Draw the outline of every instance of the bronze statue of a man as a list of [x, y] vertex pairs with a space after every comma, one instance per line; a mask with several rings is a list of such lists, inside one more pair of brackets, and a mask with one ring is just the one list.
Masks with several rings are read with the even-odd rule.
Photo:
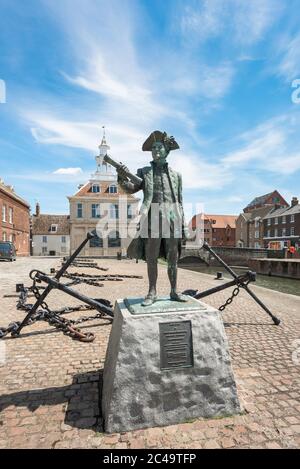
[[166, 258], [168, 265], [168, 275], [171, 287], [170, 299], [176, 301], [187, 301], [186, 297], [177, 292], [177, 265], [180, 255], [182, 242], [186, 235], [182, 202], [182, 180], [181, 175], [170, 168], [167, 162], [167, 157], [171, 150], [180, 149], [173, 137], [168, 137], [166, 133], [156, 130], [147, 139], [143, 144], [142, 151], [152, 151], [152, 158], [151, 165], [138, 169], [137, 176], [141, 179], [141, 183], [133, 183], [129, 181], [126, 175], [130, 170], [123, 164], [118, 170], [118, 181], [121, 187], [128, 193], [134, 193], [142, 189], [145, 194], [141, 211], [140, 229], [138, 237], [132, 240], [128, 248], [128, 257], [147, 260], [147, 264], [149, 283], [149, 291], [142, 304], [144, 306], [150, 306], [157, 298], [157, 288], [156, 290], [158, 272], [157, 263], [159, 257]]

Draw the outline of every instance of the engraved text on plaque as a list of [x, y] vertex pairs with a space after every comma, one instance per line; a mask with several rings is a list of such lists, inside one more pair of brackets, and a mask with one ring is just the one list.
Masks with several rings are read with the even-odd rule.
[[160, 360], [161, 362], [160, 369], [167, 369], [191, 367], [193, 366], [193, 356], [192, 333], [191, 321], [179, 321], [175, 322], [159, 323], [160, 333]]

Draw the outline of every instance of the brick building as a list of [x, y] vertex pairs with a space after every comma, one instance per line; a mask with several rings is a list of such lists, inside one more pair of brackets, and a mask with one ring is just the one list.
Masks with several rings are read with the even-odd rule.
[[234, 215], [217, 215], [199, 214], [194, 216], [191, 222], [192, 228], [194, 231], [198, 225], [202, 228], [199, 229], [203, 230], [203, 239], [211, 246], [222, 246], [235, 247], [235, 235], [236, 229], [235, 224], [237, 217]]
[[269, 206], [254, 209], [250, 212], [240, 214], [237, 219], [236, 226], [237, 228], [236, 235], [237, 233], [236, 244], [237, 247], [246, 247], [259, 249], [264, 247], [264, 230], [263, 219], [271, 210]]
[[15, 246], [18, 256], [28, 256], [30, 253], [30, 206], [26, 201], [16, 194], [12, 186], [5, 185], [1, 179], [0, 182], [0, 212], [1, 216], [0, 231], [0, 241], [11, 241]]
[[298, 249], [300, 248], [300, 206], [297, 198], [294, 196], [289, 207], [279, 208], [275, 208], [266, 215], [263, 220], [264, 232], [264, 241], [265, 247], [272, 249], [279, 249], [288, 248], [292, 246]]
[[288, 206], [288, 203], [286, 201], [276, 189], [272, 192], [255, 198], [243, 209], [244, 213], [247, 213], [252, 211], [252, 210], [267, 206], [271, 208], [276, 205], [281, 206]]
[[273, 208], [288, 207], [288, 204], [278, 191], [276, 190], [270, 193], [255, 198], [243, 209], [243, 213], [239, 215], [236, 221], [236, 247], [264, 248], [264, 230], [263, 219]]

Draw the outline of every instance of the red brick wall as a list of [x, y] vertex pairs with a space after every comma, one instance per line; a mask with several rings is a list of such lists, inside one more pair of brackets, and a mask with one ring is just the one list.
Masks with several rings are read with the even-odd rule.
[[[6, 233], [6, 240], [9, 241], [13, 235], [13, 241], [17, 251], [17, 255], [22, 256], [28, 256], [30, 253], [30, 220], [29, 207], [27, 207], [20, 202], [11, 197], [5, 192], [0, 190], [0, 240], [3, 241], [3, 234]], [[6, 222], [2, 222], [2, 208], [4, 204], [6, 207]], [[9, 221], [9, 209], [13, 208], [13, 214], [12, 225]]]
[[235, 235], [236, 229], [232, 228], [229, 230], [225, 228], [213, 228], [212, 239], [212, 246], [220, 246], [235, 247]]

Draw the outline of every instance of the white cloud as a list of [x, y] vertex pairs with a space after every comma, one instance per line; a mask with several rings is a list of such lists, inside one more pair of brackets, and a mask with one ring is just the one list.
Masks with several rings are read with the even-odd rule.
[[[39, 143], [50, 144], [59, 144], [92, 150], [95, 146], [95, 125], [106, 124], [110, 133], [115, 126], [121, 129], [124, 125], [135, 138], [147, 134], [155, 128], [164, 128], [166, 123], [172, 122], [173, 129], [179, 123], [186, 133], [195, 139], [195, 108], [190, 106], [189, 98], [193, 97], [208, 101], [222, 98], [229, 91], [234, 75], [234, 70], [231, 64], [226, 62], [213, 66], [201, 63], [192, 67], [190, 57], [184, 57], [184, 50], [181, 55], [182, 62], [178, 63], [178, 51], [162, 50], [160, 62], [150, 60], [147, 68], [141, 65], [138, 58], [139, 45], [135, 36], [135, 27], [144, 19], [140, 16], [140, 11], [132, 7], [132, 2], [125, 2], [120, 16], [114, 13], [119, 10], [119, 4], [113, 0], [109, 2], [103, 2], [101, 9], [98, 2], [81, 2], [77, 0], [65, 0], [58, 8], [53, 6], [53, 2], [45, 0], [53, 17], [66, 37], [66, 45], [71, 48], [72, 68], [60, 72], [71, 85], [96, 93], [94, 104], [89, 110], [83, 108], [84, 117], [79, 120], [71, 119], [72, 111], [68, 105], [59, 103], [56, 107], [61, 111], [53, 116], [51, 97], [42, 100], [49, 105], [42, 110], [35, 104], [29, 103], [22, 107], [31, 110], [25, 116], [31, 124], [32, 135]], [[204, 114], [211, 105], [203, 102], [200, 108]]]
[[226, 197], [226, 201], [230, 203], [242, 202], [245, 201], [245, 197], [243, 196], [231, 196], [227, 198]]
[[177, 154], [174, 152], [170, 158], [170, 163], [174, 169], [179, 171], [182, 175], [184, 189], [198, 189], [219, 190], [232, 181], [232, 175], [228, 168], [227, 168], [221, 163], [207, 163], [204, 158], [201, 158], [197, 155], [190, 154]]
[[184, 13], [181, 18], [181, 25], [182, 31], [186, 40], [191, 41], [197, 40], [201, 42], [223, 35], [225, 41], [232, 40], [239, 45], [250, 45], [254, 44], [264, 37], [264, 35], [281, 14], [283, 7], [281, 0], [253, 0], [249, 1], [241, 0], [204, 0], [201, 2], [195, 1], [187, 6], [185, 6]]
[[185, 6], [185, 10], [181, 20], [181, 26], [184, 33], [188, 35], [192, 32], [196, 33], [198, 40], [202, 41], [219, 35], [223, 28], [222, 20], [225, 14], [226, 9], [226, 5], [223, 1], [217, 0], [204, 0], [201, 2], [194, 2], [190, 5]]
[[223, 157], [222, 161], [228, 168], [239, 167], [251, 167], [273, 173], [289, 175], [294, 173], [300, 169], [300, 153], [297, 149], [299, 145], [299, 130], [300, 119], [297, 114], [291, 114], [274, 118], [260, 125], [254, 129], [240, 136], [237, 140], [241, 142], [238, 149], [231, 152]]
[[[180, 143], [188, 142], [187, 136], [192, 137], [191, 149], [196, 142], [203, 145], [196, 126], [210, 106], [217, 106], [230, 88], [235, 77], [235, 70], [231, 62], [223, 60], [214, 66], [205, 62], [203, 57], [192, 55], [184, 48], [172, 52], [168, 46], [159, 53], [160, 60], [152, 60], [151, 49], [147, 63], [139, 57], [140, 46], [135, 35], [135, 24], [142, 22], [135, 8], [130, 8], [130, 2], [125, 2], [121, 15], [116, 15], [119, 5], [114, 0], [104, 3], [100, 10], [98, 2], [65, 1], [57, 7], [49, 0], [49, 7], [61, 28], [71, 59], [69, 64], [62, 73], [68, 85], [83, 93], [80, 111], [73, 112], [73, 103], [55, 103], [50, 95], [24, 106], [22, 114], [29, 124], [34, 139], [39, 143], [47, 145], [59, 145], [91, 151], [91, 156], [96, 154], [101, 137], [101, 126], [105, 123], [112, 156], [128, 165], [133, 170], [148, 163], [150, 155], [141, 152], [141, 146], [147, 135], [156, 128], [170, 129], [179, 138], [181, 133]], [[280, 164], [280, 152], [286, 147], [287, 139], [286, 129], [272, 123], [268, 128], [254, 130], [251, 135], [242, 135], [232, 153], [228, 154], [219, 162], [212, 163], [193, 151], [175, 153], [170, 160], [170, 165], [182, 173], [185, 188], [197, 190], [202, 189], [217, 190], [234, 181], [233, 169], [258, 161], [264, 166], [263, 158], [278, 157], [273, 167], [278, 173]], [[268, 0], [255, 0], [250, 4], [241, 0], [204, 0], [200, 9], [198, 0], [182, 20], [182, 27], [185, 34], [198, 34], [201, 41], [225, 34], [241, 44], [253, 44], [261, 38], [275, 20], [275, 3]], [[84, 175], [76, 171], [80, 168], [59, 168], [52, 176], [57, 178], [70, 176], [78, 179]], [[296, 168], [298, 163], [297, 155], [290, 154], [290, 167]], [[241, 51], [240, 56], [248, 60], [250, 56]], [[93, 168], [92, 158], [87, 164]], [[59, 172], [70, 169], [71, 173]]]
[[[186, 96], [195, 96], [214, 100], [222, 98], [228, 91], [231, 87], [235, 72], [234, 68], [228, 61], [214, 66], [209, 66], [205, 64], [192, 64], [182, 63], [176, 66], [175, 70], [172, 73], [172, 79], [169, 84], [168, 87], [178, 93], [182, 93]], [[185, 73], [187, 68], [189, 68], [189, 74]]]
[[278, 69], [279, 74], [284, 77], [287, 81], [291, 81], [295, 78], [298, 78], [300, 75], [300, 32], [292, 39], [290, 39], [282, 44], [283, 56], [279, 64]]
[[82, 169], [78, 167], [76, 168], [60, 168], [54, 171], [53, 174], [64, 175], [71, 175], [69, 176], [79, 175], [83, 173]]
[[255, 43], [264, 38], [264, 36], [270, 27], [274, 24], [281, 14], [284, 7], [282, 0], [253, 0], [249, 1], [239, 0], [231, 0], [234, 17], [234, 24], [236, 41], [247, 45]]
[[32, 172], [24, 172], [21, 174], [8, 175], [12, 177], [17, 180], [27, 181], [40, 183], [59, 184], [59, 185], [64, 184], [68, 184], [73, 185], [79, 183], [84, 183], [89, 179], [90, 175], [89, 171], [75, 172], [74, 174], [70, 173], [61, 173], [42, 171], [38, 171]]
[[24, 116], [31, 125], [31, 132], [35, 140], [40, 143], [47, 144], [57, 144], [67, 146], [92, 150], [95, 149], [95, 144], [99, 139], [99, 134], [97, 137], [97, 131], [101, 130], [94, 124], [82, 122], [76, 122], [68, 121], [62, 118], [58, 118], [50, 113], [39, 113], [39, 111], [25, 112]]

